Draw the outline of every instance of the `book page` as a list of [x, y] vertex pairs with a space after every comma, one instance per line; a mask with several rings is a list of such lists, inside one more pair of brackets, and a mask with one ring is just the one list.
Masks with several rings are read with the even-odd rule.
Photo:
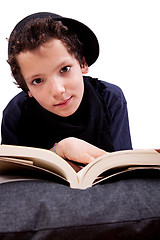
[[29, 160], [34, 163], [33, 164], [34, 166], [43, 169], [43, 168], [49, 171], [53, 172], [58, 175], [65, 179], [70, 183], [74, 183], [76, 186], [78, 183], [78, 178], [76, 173], [72, 167], [63, 159], [56, 154], [48, 150], [35, 148], [27, 147], [16, 146], [6, 145], [1, 145], [0, 148], [0, 154], [1, 158], [11, 157], [12, 158], [17, 158], [17, 162], [20, 158], [22, 161]]
[[10, 182], [12, 178], [14, 182], [14, 179], [27, 180], [39, 179], [44, 180], [51, 180], [49, 181], [55, 180], [57, 181], [56, 177], [60, 178], [66, 181], [67, 180], [60, 175], [56, 174], [56, 173], [43, 168], [41, 168], [30, 163], [29, 165], [28, 162], [29, 161], [22, 161], [20, 160], [16, 161], [11, 158], [6, 158], [2, 159], [0, 156], [0, 173], [1, 183], [3, 182], [7, 182], [7, 178]]
[[33, 165], [33, 161], [31, 161], [31, 159], [26, 160], [25, 158], [23, 159], [18, 158], [6, 157], [1, 157], [0, 155], [0, 161], [3, 161], [1, 160], [6, 161], [7, 161], [15, 163], [19, 163], [29, 165]]
[[128, 150], [110, 153], [108, 153], [102, 157], [98, 158], [90, 163], [78, 173], [78, 175], [80, 179], [80, 184], [82, 188], [91, 187], [96, 178], [104, 172], [111, 169], [116, 169], [117, 167], [117, 172], [119, 172], [120, 168], [124, 168], [136, 166], [160, 166], [160, 154], [154, 150], [152, 149], [148, 149], [150, 150]]
[[120, 168], [118, 172], [116, 169], [110, 172], [113, 172], [111, 173], [109, 172], [108, 174], [108, 171], [103, 173], [98, 177], [95, 180], [92, 185], [93, 187], [96, 184], [111, 178], [116, 177], [119, 175], [135, 171], [150, 170], [159, 170], [160, 172], [160, 165], [159, 167], [157, 166], [133, 166], [135, 167], [123, 168], [125, 169], [121, 168]]

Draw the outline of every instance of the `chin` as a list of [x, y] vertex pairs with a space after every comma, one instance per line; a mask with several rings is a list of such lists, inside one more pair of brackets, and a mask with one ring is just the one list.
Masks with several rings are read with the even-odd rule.
[[64, 111], [63, 113], [63, 111], [58, 113], [54, 113], [57, 115], [63, 117], [68, 117], [72, 115], [77, 111], [78, 107], [69, 111]]

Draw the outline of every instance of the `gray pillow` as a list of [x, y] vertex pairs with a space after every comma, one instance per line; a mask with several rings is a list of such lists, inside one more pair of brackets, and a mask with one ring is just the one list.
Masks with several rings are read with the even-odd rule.
[[99, 184], [86, 190], [82, 190], [70, 189], [69, 187], [59, 183], [48, 182], [44, 180], [35, 180], [27, 182], [16, 182], [1, 184], [0, 187], [0, 239], [7, 240], [13, 239], [26, 240], [49, 240], [62, 239], [70, 240], [74, 239], [93, 240], [113, 239], [146, 240], [152, 239], [153, 240], [160, 239], [160, 179], [151, 179], [147, 178], [141, 179], [136, 179], [120, 180]]

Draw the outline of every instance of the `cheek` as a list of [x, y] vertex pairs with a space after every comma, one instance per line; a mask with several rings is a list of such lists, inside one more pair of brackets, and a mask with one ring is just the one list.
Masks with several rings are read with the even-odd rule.
[[79, 93], [82, 97], [84, 93], [84, 84], [83, 81], [79, 87]]
[[69, 88], [74, 92], [76, 92], [74, 93], [78, 95], [81, 94], [79, 95], [83, 94], [84, 90], [84, 85], [83, 78], [80, 78], [76, 80], [75, 79], [70, 82]]
[[31, 91], [30, 89], [30, 92], [29, 97], [31, 94], [32, 97], [36, 99], [37, 102], [41, 105], [46, 101], [47, 95], [45, 91], [40, 91], [42, 90], [36, 91], [32, 89]]

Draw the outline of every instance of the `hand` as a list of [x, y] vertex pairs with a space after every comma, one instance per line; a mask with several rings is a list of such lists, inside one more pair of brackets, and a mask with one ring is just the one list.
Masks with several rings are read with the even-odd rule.
[[[107, 153], [103, 150], [89, 143], [77, 138], [71, 137], [61, 140], [55, 147], [56, 151], [59, 156], [63, 158], [82, 163], [87, 164], [98, 157], [102, 156], [103, 155]], [[53, 151], [53, 147], [51, 150]]]

